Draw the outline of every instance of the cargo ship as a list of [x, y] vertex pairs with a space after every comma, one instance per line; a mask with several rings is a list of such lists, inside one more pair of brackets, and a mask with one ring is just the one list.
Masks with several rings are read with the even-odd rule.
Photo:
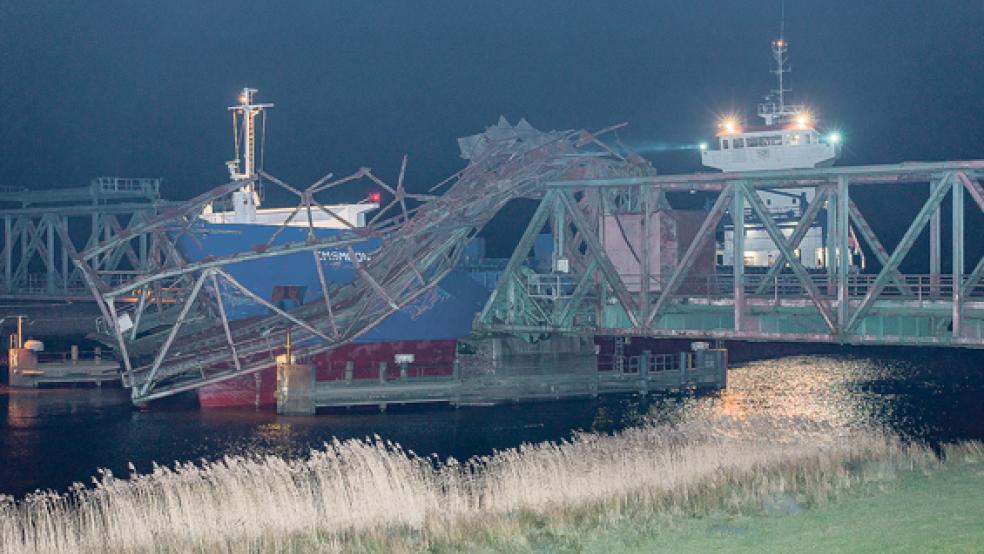
[[[261, 192], [253, 180], [257, 173], [257, 137], [258, 120], [272, 104], [255, 102], [256, 89], [244, 88], [236, 106], [231, 106], [237, 158], [226, 163], [231, 180], [244, 182], [224, 203], [207, 204], [188, 232], [174, 235], [177, 248], [189, 262], [231, 254], [255, 248], [304, 241], [311, 232], [324, 239], [348, 229], [366, 227], [368, 215], [380, 207], [379, 193], [374, 192], [358, 203], [326, 205], [326, 211], [312, 210], [309, 217], [292, 218], [293, 208], [264, 208]], [[434, 288], [351, 343], [311, 358], [319, 380], [340, 379], [348, 366], [350, 378], [378, 377], [380, 365], [386, 364], [398, 375], [401, 369], [417, 376], [452, 373], [457, 339], [470, 333], [473, 318], [489, 296], [489, 289], [462, 269], [455, 269]], [[321, 265], [326, 282], [341, 285], [351, 282], [355, 274], [354, 262], [370, 260], [382, 242], [369, 240], [349, 249], [323, 249], [312, 255], [308, 252], [246, 261], [226, 266], [225, 270], [246, 287], [284, 310], [322, 298], [317, 264]], [[274, 366], [253, 374], [198, 389], [199, 402], [202, 407], [261, 406], [273, 405], [276, 377]], [[268, 309], [237, 294], [237, 290], [221, 290], [229, 318], [234, 320], [266, 314]], [[482, 243], [473, 243], [464, 259], [472, 262], [482, 255]]]

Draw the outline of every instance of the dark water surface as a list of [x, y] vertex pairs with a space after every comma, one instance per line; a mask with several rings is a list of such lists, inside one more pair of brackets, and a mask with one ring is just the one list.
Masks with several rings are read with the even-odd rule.
[[37, 390], [0, 388], [0, 492], [19, 497], [38, 488], [64, 490], [74, 481], [88, 482], [98, 468], [108, 468], [118, 475], [126, 475], [129, 461], [146, 472], [154, 461], [161, 463], [218, 458], [224, 455], [259, 453], [298, 457], [330, 440], [378, 435], [419, 453], [465, 458], [529, 442], [569, 438], [574, 430], [609, 432], [654, 420], [667, 421], [725, 415], [737, 418], [767, 416], [845, 428], [861, 425], [879, 425], [906, 437], [934, 443], [967, 439], [984, 439], [984, 352], [960, 350], [887, 349], [848, 349], [836, 354], [789, 356], [737, 365], [729, 371], [729, 389], [716, 395], [637, 398], [626, 396], [588, 400], [455, 409], [446, 407], [392, 409], [383, 414], [371, 410], [326, 413], [311, 417], [280, 417], [271, 412], [248, 409], [200, 411], [189, 405], [149, 411], [134, 410], [125, 391], [117, 389], [57, 389]]

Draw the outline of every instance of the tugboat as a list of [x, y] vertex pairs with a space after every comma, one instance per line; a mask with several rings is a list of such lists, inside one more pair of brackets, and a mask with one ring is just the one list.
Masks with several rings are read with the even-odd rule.
[[[782, 28], [779, 38], [770, 43], [777, 85], [757, 108], [757, 114], [765, 124], [758, 126], [745, 125], [737, 115], [727, 115], [720, 120], [714, 143], [700, 145], [701, 161], [704, 166], [727, 172], [740, 172], [800, 169], [831, 166], [840, 156], [842, 149], [842, 135], [836, 131], [821, 132], [817, 125], [817, 115], [807, 106], [800, 104], [787, 104], [786, 74], [790, 72], [788, 61], [788, 45]], [[760, 197], [784, 234], [790, 235], [809, 204], [814, 200], [815, 190], [793, 188], [759, 192]], [[779, 257], [779, 252], [761, 223], [746, 217], [744, 265], [750, 268], [766, 268]], [[825, 268], [829, 259], [822, 218], [818, 219], [806, 234], [795, 253], [806, 268], [816, 270]], [[722, 239], [718, 245], [717, 260], [719, 266], [734, 266], [732, 248], [734, 232], [733, 225], [725, 224]], [[860, 252], [852, 235], [852, 250]]]

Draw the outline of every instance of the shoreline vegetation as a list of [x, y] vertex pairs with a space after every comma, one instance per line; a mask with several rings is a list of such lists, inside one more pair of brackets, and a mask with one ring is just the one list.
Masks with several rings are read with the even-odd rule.
[[[960, 502], [950, 520], [952, 545], [984, 545], [984, 502], [975, 494], [961, 495], [969, 481], [984, 486], [984, 445], [975, 442], [945, 445], [936, 451], [872, 429], [836, 430], [801, 420], [719, 418], [671, 425], [646, 425], [611, 435], [581, 433], [566, 441], [527, 445], [462, 462], [419, 455], [377, 438], [332, 443], [302, 459], [286, 460], [275, 457], [228, 457], [215, 462], [185, 463], [119, 478], [103, 470], [90, 487], [78, 484], [65, 493], [39, 492], [16, 501], [8, 496], [0, 500], [0, 551], [13, 554], [44, 552], [426, 552], [498, 551], [607, 552], [722, 548], [755, 550], [778, 545], [807, 547], [828, 540], [844, 549], [868, 543], [838, 543], [837, 530], [855, 526], [870, 540], [881, 517], [904, 527], [908, 507], [917, 519], [947, 515], [945, 495], [930, 506], [910, 506], [891, 495], [908, 494], [924, 503], [947, 490]], [[970, 518], [963, 537], [960, 524]]]

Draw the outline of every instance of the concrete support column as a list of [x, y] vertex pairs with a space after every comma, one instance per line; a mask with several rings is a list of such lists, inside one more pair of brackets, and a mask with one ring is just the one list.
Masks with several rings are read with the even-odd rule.
[[344, 378], [346, 383], [351, 383], [353, 379], [354, 371], [354, 361], [346, 361], [345, 364], [344, 374]]
[[36, 377], [41, 373], [38, 366], [37, 354], [29, 349], [23, 348], [17, 348], [8, 350], [8, 384], [12, 387], [37, 387], [37, 381]]
[[649, 382], [648, 378], [650, 361], [651, 357], [651, 351], [646, 350], [641, 353], [639, 361], [639, 378], [640, 394], [645, 397], [649, 391]]
[[386, 382], [386, 378], [387, 364], [386, 362], [380, 362], [378, 368], [378, 379], [381, 384]]
[[314, 366], [301, 364], [293, 364], [286, 360], [287, 363], [278, 364], [277, 371], [277, 413], [283, 415], [313, 415], [315, 411], [313, 393], [315, 378]]

